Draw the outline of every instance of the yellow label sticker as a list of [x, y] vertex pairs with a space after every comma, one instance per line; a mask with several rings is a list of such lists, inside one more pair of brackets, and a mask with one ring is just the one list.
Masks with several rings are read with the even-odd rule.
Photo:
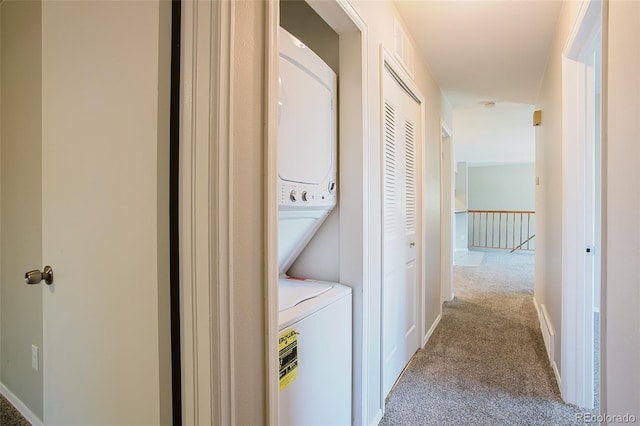
[[291, 382], [297, 378], [298, 372], [298, 333], [293, 329], [289, 329], [280, 334], [279, 339], [279, 387], [280, 391], [286, 388]]

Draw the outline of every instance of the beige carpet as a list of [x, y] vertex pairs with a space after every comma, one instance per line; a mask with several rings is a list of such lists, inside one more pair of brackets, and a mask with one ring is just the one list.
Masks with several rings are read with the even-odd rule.
[[31, 425], [11, 404], [4, 396], [0, 395], [0, 426], [29, 426]]
[[532, 300], [533, 280], [533, 255], [528, 253], [487, 252], [479, 266], [454, 266], [455, 300], [445, 303], [441, 321], [425, 348], [417, 353], [387, 400], [386, 413], [380, 425], [560, 425], [583, 424], [580, 417], [584, 410], [562, 402], [545, 350]]

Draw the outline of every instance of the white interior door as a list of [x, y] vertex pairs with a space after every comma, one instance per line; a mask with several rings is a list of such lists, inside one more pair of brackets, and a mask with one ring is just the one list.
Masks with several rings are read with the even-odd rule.
[[168, 296], [168, 80], [162, 80], [163, 72], [169, 73], [168, 43], [170, 14], [163, 15], [161, 2], [42, 2], [42, 260], [54, 268], [54, 284], [42, 285], [44, 334], [44, 423], [51, 425], [159, 425], [171, 420], [170, 367]]
[[420, 105], [399, 83], [389, 69], [385, 67], [383, 81], [383, 194], [383, 292], [382, 296], [383, 318], [383, 394], [386, 396], [408, 362], [419, 346], [418, 319], [417, 310], [419, 297], [417, 284], [418, 268], [418, 208], [417, 151], [421, 135]]
[[562, 366], [562, 397], [568, 402], [590, 409], [597, 405], [597, 334], [594, 308], [599, 305], [600, 282], [599, 278], [600, 252], [600, 206], [601, 202], [600, 191], [601, 182], [600, 173], [600, 88], [601, 2], [587, 2], [576, 24], [576, 29], [567, 43], [563, 57], [563, 249]]
[[585, 85], [584, 90], [585, 107], [584, 168], [584, 239], [585, 245], [584, 256], [584, 280], [587, 291], [585, 300], [586, 320], [584, 325], [586, 368], [584, 373], [586, 377], [587, 408], [598, 408], [599, 367], [597, 349], [599, 345], [599, 332], [597, 331], [599, 320], [600, 272], [600, 205], [601, 201], [600, 192], [601, 181], [600, 172], [600, 93], [600, 37], [595, 37], [584, 56]]
[[26, 285], [23, 279], [26, 271], [42, 267], [41, 165], [41, 72], [40, 2], [36, 1], [11, 1], [0, 3], [1, 19], [1, 54], [0, 65], [1, 85], [0, 190], [1, 201], [0, 226], [1, 255], [0, 272], [0, 389], [32, 424], [37, 424], [42, 417], [43, 371], [40, 356], [43, 352], [42, 337], [42, 291], [39, 285]]

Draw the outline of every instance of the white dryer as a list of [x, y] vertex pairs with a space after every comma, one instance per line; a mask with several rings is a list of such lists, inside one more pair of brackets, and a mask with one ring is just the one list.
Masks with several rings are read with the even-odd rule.
[[335, 73], [312, 51], [281, 27], [279, 34], [280, 55], [279, 62], [279, 107], [278, 152], [279, 260], [280, 273], [284, 274], [302, 251], [337, 203], [337, 124], [336, 103], [337, 79]]
[[352, 303], [351, 288], [341, 284], [289, 277], [285, 274], [335, 206], [337, 201], [337, 154], [336, 75], [317, 55], [284, 29], [280, 29], [279, 37], [280, 53], [279, 64], [280, 78], [278, 144], [278, 226], [279, 246], [278, 255], [281, 278], [279, 283], [280, 421], [282, 425], [351, 425], [352, 324]]

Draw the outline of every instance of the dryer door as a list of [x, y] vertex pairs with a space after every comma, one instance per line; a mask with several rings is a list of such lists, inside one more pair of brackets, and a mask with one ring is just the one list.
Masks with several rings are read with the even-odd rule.
[[[335, 132], [333, 95], [335, 84], [335, 75], [323, 62], [321, 67], [308, 67], [289, 57], [281, 54], [280, 59], [280, 107], [278, 147], [279, 177], [286, 181], [310, 184], [320, 184], [329, 179], [335, 157]], [[314, 54], [307, 49], [307, 53]]]

